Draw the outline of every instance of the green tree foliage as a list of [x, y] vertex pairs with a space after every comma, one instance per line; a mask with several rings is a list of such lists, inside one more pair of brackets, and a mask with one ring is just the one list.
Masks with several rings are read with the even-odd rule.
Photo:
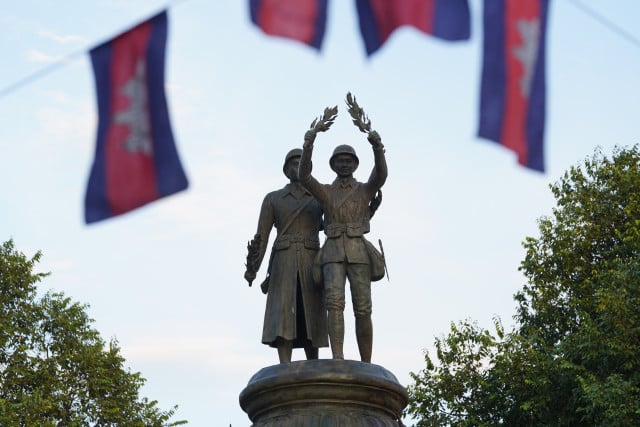
[[640, 151], [637, 146], [627, 149], [616, 149], [610, 159], [598, 151], [581, 165], [572, 167], [551, 189], [558, 203], [551, 216], [539, 219], [539, 238], [525, 238], [526, 255], [520, 267], [528, 282], [516, 296], [516, 327], [506, 334], [498, 320], [494, 331], [485, 330], [469, 320], [452, 325], [449, 334], [435, 341], [436, 363], [425, 353], [426, 368], [418, 373], [411, 373], [414, 383], [409, 387], [410, 401], [406, 414], [414, 418], [418, 426], [462, 426], [495, 425], [524, 426], [623, 426], [640, 425]]
[[0, 425], [8, 427], [19, 426], [60, 427], [107, 426], [158, 427], [181, 425], [186, 421], [170, 422], [177, 407], [164, 411], [157, 409], [157, 402], [139, 397], [139, 390], [145, 381], [139, 373], [133, 373], [126, 369], [116, 339], [106, 343], [91, 325], [92, 321], [85, 312], [86, 306], [75, 303], [60, 293], [47, 293], [38, 298], [36, 284], [47, 275], [33, 272], [42, 254], [38, 253], [30, 259], [15, 249], [12, 241], [0, 244]]

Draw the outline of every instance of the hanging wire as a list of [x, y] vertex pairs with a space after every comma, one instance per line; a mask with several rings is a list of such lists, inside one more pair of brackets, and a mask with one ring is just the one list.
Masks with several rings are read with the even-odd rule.
[[607, 19], [600, 14], [596, 11], [585, 5], [582, 1], [576, 0], [571, 0], [572, 4], [583, 11], [599, 22], [610, 30], [622, 37], [636, 46], [640, 48], [640, 40], [628, 32], [618, 26], [612, 21]]
[[[4, 88], [0, 89], [0, 98], [1, 98], [28, 84], [41, 78], [54, 71], [58, 68], [74, 61], [79, 57], [83, 56], [94, 47], [104, 43], [100, 42], [98, 43], [94, 43], [87, 47], [67, 55], [58, 59], [53, 63], [35, 72], [28, 75]], [[106, 41], [110, 40], [122, 33], [126, 32], [149, 19], [164, 10], [167, 10], [187, 0], [173, 0], [159, 9], [155, 12], [151, 14], [146, 18], [126, 27], [125, 29], [118, 32], [113, 36], [106, 39]]]
[[29, 75], [0, 90], [0, 98], [1, 98], [14, 91], [52, 72], [62, 66], [74, 61], [78, 57], [85, 54], [88, 49], [83, 49], [55, 60], [55, 62], [46, 67], [39, 70]]
[[[18, 89], [52, 72], [61, 66], [73, 61], [91, 49], [91, 47], [89, 47], [65, 56], [61, 58], [54, 63], [27, 76], [15, 82], [4, 88], [0, 89], [0, 98], [1, 98]], [[635, 46], [640, 48], [640, 40], [611, 21], [604, 17], [596, 11], [587, 6], [581, 0], [571, 0], [572, 4], [599, 22], [604, 26], [613, 32], [624, 38]], [[168, 9], [186, 0], [173, 0], [159, 10], [163, 10]], [[128, 30], [124, 30], [116, 34], [120, 34]], [[133, 28], [135, 25], [126, 28], [128, 29]], [[99, 44], [94, 44], [90, 46], [96, 46]], [[159, 12], [155, 12], [152, 16]]]

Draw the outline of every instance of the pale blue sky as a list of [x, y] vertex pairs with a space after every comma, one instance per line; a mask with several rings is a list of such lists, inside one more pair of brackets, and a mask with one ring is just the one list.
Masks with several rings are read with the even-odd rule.
[[[187, 192], [159, 201], [129, 214], [88, 227], [83, 224], [82, 203], [95, 140], [96, 112], [92, 71], [86, 54], [0, 99], [0, 150], [4, 164], [0, 170], [0, 239], [14, 238], [16, 247], [30, 254], [40, 248], [44, 253], [42, 268], [54, 273], [41, 284], [90, 305], [89, 313], [104, 338], [118, 337], [128, 366], [149, 380], [142, 392], [165, 408], [179, 404], [177, 419], [187, 418], [193, 426], [250, 425], [238, 404], [238, 395], [254, 372], [278, 361], [275, 350], [260, 344], [265, 298], [256, 286], [249, 288], [243, 278], [246, 242], [254, 234], [262, 196], [287, 183], [280, 169], [285, 152], [300, 144], [310, 122], [327, 106], [338, 104], [341, 112], [332, 130], [317, 137], [313, 171], [321, 182], [333, 179], [327, 160], [336, 144], [350, 143], [362, 159], [356, 177], [366, 180], [373, 162], [368, 142], [349, 121], [343, 101], [347, 90], [355, 94], [385, 142], [389, 166], [383, 204], [372, 223], [371, 240], [383, 239], [392, 280], [373, 284], [374, 362], [392, 371], [404, 385], [409, 384], [409, 372], [423, 369], [422, 349], [430, 349], [435, 336], [447, 333], [449, 323], [469, 317], [488, 327], [496, 314], [509, 326], [514, 310], [512, 296], [525, 282], [518, 269], [525, 236], [536, 235], [536, 218], [550, 213], [554, 203], [547, 185], [600, 146], [609, 154], [613, 146], [640, 143], [638, 104], [640, 93], [640, 48], [603, 27], [567, 0], [551, 1], [548, 40], [548, 114], [546, 138], [546, 175], [519, 168], [514, 155], [491, 142], [476, 138], [481, 60], [481, 1], [472, 0], [472, 39], [465, 43], [445, 43], [408, 28], [397, 31], [375, 56], [367, 60], [358, 31], [354, 1], [331, 0], [325, 41], [321, 54], [298, 43], [265, 36], [250, 24], [246, 0], [187, 0], [170, 9], [167, 74], [168, 100], [179, 152], [191, 184]], [[0, 18], [2, 62], [0, 89], [68, 54], [88, 48], [160, 10], [166, 2], [151, 0], [130, 1], [22, 1], [4, 5]], [[639, 2], [583, 0], [638, 38]], [[357, 359], [351, 308], [347, 308], [346, 358]], [[330, 358], [329, 349], [321, 349], [320, 358]], [[303, 352], [296, 350], [293, 359], [303, 359]]]

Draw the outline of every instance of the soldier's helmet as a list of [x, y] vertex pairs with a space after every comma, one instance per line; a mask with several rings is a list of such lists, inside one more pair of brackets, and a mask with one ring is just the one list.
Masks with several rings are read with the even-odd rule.
[[297, 157], [301, 157], [302, 153], [302, 149], [298, 148], [294, 148], [287, 153], [283, 164], [283, 171], [287, 176], [286, 167], [288, 161], [292, 159]]
[[355, 160], [356, 164], [356, 169], [359, 164], [359, 159], [356, 154], [355, 150], [352, 146], [344, 144], [338, 146], [334, 149], [333, 153], [330, 159], [330, 165], [333, 171], [334, 170], [333, 161], [336, 156], [340, 154], [348, 154], [352, 156]]

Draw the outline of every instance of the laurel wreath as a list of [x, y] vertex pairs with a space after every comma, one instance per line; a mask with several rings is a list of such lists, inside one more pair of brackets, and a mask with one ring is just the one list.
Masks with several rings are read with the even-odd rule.
[[346, 102], [348, 106], [348, 110], [352, 118], [354, 125], [358, 127], [359, 130], [364, 133], [368, 133], [371, 132], [371, 121], [367, 116], [364, 111], [357, 102], [356, 97], [352, 95], [348, 91], [346, 98]]
[[[256, 234], [252, 240], [247, 243], [247, 254], [245, 266], [247, 270], [253, 273], [257, 273], [258, 267], [258, 257], [261, 238], [259, 234]], [[251, 286], [251, 284], [248, 285]]]
[[[348, 92], [346, 96], [346, 103], [353, 123], [362, 133], [370, 133], [372, 129], [371, 121], [365, 113], [363, 109], [358, 103], [355, 96]], [[332, 126], [337, 116], [338, 106], [325, 108], [322, 116], [314, 119], [310, 126], [310, 130], [316, 133], [319, 132], [325, 132]]]
[[313, 120], [310, 126], [310, 130], [316, 132], [324, 132], [328, 130], [334, 122], [337, 116], [338, 109], [337, 105], [332, 108], [328, 107], [324, 109], [323, 115]]

